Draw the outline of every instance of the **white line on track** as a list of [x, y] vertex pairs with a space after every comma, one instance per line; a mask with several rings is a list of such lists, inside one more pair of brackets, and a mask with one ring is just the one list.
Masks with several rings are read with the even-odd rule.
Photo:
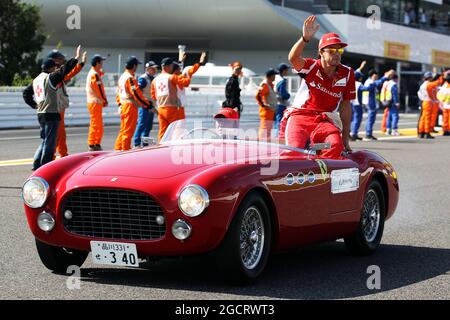
[[[9, 141], [22, 140], [37, 139], [41, 139], [39, 135], [36, 135], [34, 136], [15, 137], [1, 138], [0, 137], [0, 141]], [[67, 135], [68, 138], [78, 136], [87, 136], [87, 134], [85, 133], [80, 133], [76, 134], [73, 134]]]

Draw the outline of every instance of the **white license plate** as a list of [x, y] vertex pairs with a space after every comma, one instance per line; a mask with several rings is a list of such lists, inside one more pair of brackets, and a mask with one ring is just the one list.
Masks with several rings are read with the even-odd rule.
[[90, 241], [93, 262], [96, 264], [109, 265], [120, 266], [135, 267], [139, 267], [139, 262], [136, 248], [135, 244], [126, 243], [110, 242]]

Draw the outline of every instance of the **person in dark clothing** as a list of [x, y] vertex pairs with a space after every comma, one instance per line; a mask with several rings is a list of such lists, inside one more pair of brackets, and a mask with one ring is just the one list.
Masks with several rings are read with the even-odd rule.
[[287, 89], [287, 79], [285, 78], [288, 74], [291, 67], [285, 63], [281, 63], [278, 67], [279, 81], [275, 80], [276, 84], [275, 86], [277, 94], [278, 102], [277, 108], [275, 116], [275, 121], [274, 126], [278, 134], [278, 128], [285, 111], [289, 105], [289, 100], [291, 96]]
[[76, 57], [67, 61], [66, 64], [58, 68], [55, 62], [51, 59], [46, 59], [42, 65], [42, 72], [23, 92], [23, 99], [30, 107], [37, 110], [37, 114], [40, 127], [40, 135], [42, 142], [37, 149], [34, 156], [33, 166], [32, 171], [36, 170], [45, 164], [52, 161], [55, 150], [58, 129], [61, 119], [58, 100], [57, 86], [63, 82], [65, 77], [78, 63], [81, 47], [79, 46], [76, 53]]
[[241, 75], [243, 66], [239, 61], [237, 61], [230, 65], [233, 69], [233, 73], [226, 84], [225, 91], [226, 100], [223, 104], [223, 106], [232, 108], [236, 110], [240, 116], [243, 110], [243, 107], [240, 99], [240, 95], [241, 91], [239, 81], [239, 76]]

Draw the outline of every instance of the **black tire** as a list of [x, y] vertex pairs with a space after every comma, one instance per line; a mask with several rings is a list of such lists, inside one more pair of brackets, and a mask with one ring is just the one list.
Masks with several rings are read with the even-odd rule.
[[[227, 281], [233, 284], [242, 285], [253, 283], [261, 274], [265, 268], [270, 254], [272, 233], [270, 215], [267, 205], [261, 196], [256, 193], [251, 193], [242, 201], [223, 241], [216, 252], [216, 259], [219, 268]], [[246, 244], [251, 252], [262, 252], [257, 254], [253, 265], [246, 265], [241, 257], [241, 229], [243, 225], [244, 219], [254, 218], [255, 216], [257, 221], [262, 220], [262, 236], [260, 235], [256, 238], [249, 237]], [[255, 245], [262, 249], [255, 251], [251, 249], [252, 240]]]
[[[372, 254], [376, 251], [380, 244], [383, 233], [386, 214], [385, 202], [385, 198], [383, 190], [380, 184], [377, 180], [370, 181], [369, 187], [365, 195], [363, 209], [362, 209], [360, 222], [357, 229], [354, 234], [344, 239], [347, 248], [352, 255], [363, 256]], [[366, 211], [370, 211], [371, 206], [373, 209], [372, 203], [375, 203], [375, 198], [379, 208], [379, 221], [377, 230], [373, 229], [372, 236], [368, 238], [367, 233], [364, 232], [364, 226], [366, 221], [364, 216]], [[377, 221], [374, 217], [372, 221]]]
[[35, 239], [36, 241], [36, 247], [40, 258], [45, 267], [52, 271], [56, 273], [61, 273], [65, 274], [69, 266], [75, 265], [81, 267], [84, 262], [88, 256], [89, 252], [75, 250], [52, 246]]

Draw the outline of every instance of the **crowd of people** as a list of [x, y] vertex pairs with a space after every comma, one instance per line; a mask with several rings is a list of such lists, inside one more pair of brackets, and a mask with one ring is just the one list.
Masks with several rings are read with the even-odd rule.
[[[185, 88], [189, 86], [192, 77], [199, 68], [206, 63], [206, 53], [202, 53], [198, 63], [184, 71], [183, 65], [187, 56], [184, 52], [179, 61], [175, 61], [168, 57], [161, 61], [161, 73], [157, 73], [159, 66], [151, 60], [145, 64], [145, 73], [136, 79], [136, 72], [141, 62], [134, 56], [129, 57], [126, 62], [125, 69], [118, 82], [116, 100], [121, 117], [120, 129], [114, 147], [115, 151], [125, 151], [135, 147], [148, 146], [155, 113], [159, 121], [158, 141], [162, 138], [170, 123], [185, 118], [184, 107], [186, 100]], [[65, 111], [69, 106], [69, 96], [66, 89], [66, 84], [81, 71], [86, 63], [87, 53], [81, 54], [81, 47], [77, 47], [75, 57], [67, 61], [64, 55], [56, 50], [52, 51], [43, 62], [41, 74], [23, 91], [24, 101], [31, 107], [37, 110], [38, 120], [40, 127], [40, 136], [42, 140], [34, 156], [33, 170], [37, 170], [41, 166], [55, 159], [58, 153], [62, 158], [68, 155], [64, 118]], [[86, 83], [87, 106], [90, 116], [90, 123], [87, 142], [89, 151], [101, 151], [104, 128], [103, 123], [103, 109], [109, 105], [102, 79], [103, 75], [103, 62], [107, 59], [99, 55], [94, 55], [91, 60], [91, 67], [88, 73]]]
[[[343, 42], [337, 33], [324, 34], [319, 42], [318, 59], [303, 58], [303, 51], [319, 29], [315, 16], [309, 16], [304, 23], [302, 36], [294, 45], [289, 54], [290, 65], [283, 63], [276, 69], [269, 69], [259, 87], [255, 98], [259, 108], [259, 140], [271, 140], [273, 128], [280, 140], [293, 147], [304, 148], [317, 143], [328, 142], [332, 148], [322, 151], [323, 156], [337, 159], [343, 156], [343, 151], [351, 152], [349, 141], [363, 140], [358, 134], [364, 109], [368, 112], [364, 140], [371, 141], [378, 139], [372, 133], [379, 106], [384, 107], [382, 130], [386, 135], [399, 135], [398, 129], [400, 101], [397, 75], [394, 70], [388, 70], [380, 79], [377, 70], [370, 70], [364, 83], [365, 60], [357, 70], [341, 64], [341, 58], [347, 44]], [[188, 68], [183, 68], [187, 53], [181, 52], [178, 62], [168, 57], [163, 59], [159, 65], [152, 60], [145, 64], [145, 73], [137, 79], [136, 73], [141, 61], [132, 55], [126, 62], [125, 69], [118, 82], [116, 102], [119, 107], [121, 118], [120, 128], [114, 147], [115, 151], [124, 151], [149, 145], [155, 115], [159, 123], [158, 141], [160, 141], [171, 123], [185, 118], [186, 95], [185, 90], [190, 84], [192, 78], [199, 68], [206, 63], [206, 53], [202, 53], [198, 63]], [[42, 141], [34, 155], [33, 170], [55, 159], [57, 153], [62, 157], [68, 156], [64, 119], [65, 111], [69, 105], [69, 98], [65, 84], [81, 71], [86, 63], [87, 54], [78, 47], [74, 58], [68, 60], [58, 51], [52, 51], [42, 64], [42, 72], [23, 92], [24, 101], [37, 111]], [[443, 111], [443, 129], [445, 137], [450, 135], [450, 71], [439, 73], [426, 72], [418, 94], [422, 101], [422, 110], [418, 126], [419, 137], [431, 139], [439, 108]], [[104, 56], [93, 55], [86, 83], [87, 106], [90, 116], [90, 123], [87, 143], [89, 151], [102, 151], [103, 127], [103, 109], [109, 105], [102, 79]], [[242, 74], [243, 64], [238, 61], [231, 64], [232, 74], [225, 87], [225, 100], [216, 118], [240, 119], [243, 110], [239, 78]], [[299, 90], [291, 103], [286, 78], [290, 69], [301, 77]]]

